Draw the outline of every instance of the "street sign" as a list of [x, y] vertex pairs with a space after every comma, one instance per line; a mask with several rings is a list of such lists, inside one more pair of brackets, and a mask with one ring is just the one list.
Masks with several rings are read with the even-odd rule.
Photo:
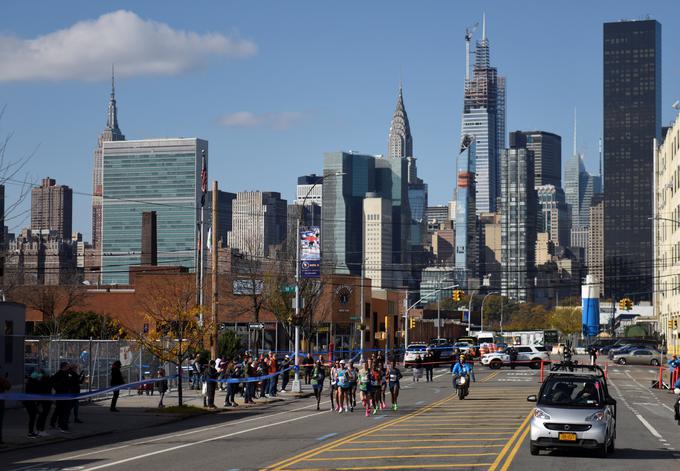
[[329, 332], [329, 327], [327, 326], [317, 327], [317, 332], [322, 333]]
[[259, 330], [264, 329], [264, 323], [260, 323], [249, 323], [248, 327], [252, 330]]
[[464, 310], [462, 316], [462, 321], [467, 322], [469, 319], [469, 312], [468, 310]]
[[359, 316], [351, 316], [350, 315], [349, 320], [353, 321], [357, 321], [361, 320], [361, 317]]
[[286, 285], [281, 288], [282, 293], [294, 293], [295, 291], [295, 285]]

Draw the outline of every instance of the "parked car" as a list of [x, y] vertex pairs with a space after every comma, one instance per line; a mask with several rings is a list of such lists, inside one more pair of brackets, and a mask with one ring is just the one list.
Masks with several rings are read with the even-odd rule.
[[662, 355], [659, 351], [645, 348], [637, 348], [624, 352], [615, 354], [612, 359], [615, 362], [622, 365], [631, 364], [644, 365], [659, 366], [661, 362], [660, 360], [663, 360]]
[[422, 359], [426, 352], [428, 345], [422, 342], [412, 343], [407, 346], [406, 351], [404, 357], [404, 362], [406, 367], [410, 367], [416, 359], [419, 354]]
[[[518, 353], [517, 360], [520, 363], [516, 366], [528, 366], [535, 369], [540, 367], [541, 361], [549, 361], [551, 357], [544, 346], [528, 345], [513, 346]], [[481, 364], [487, 366], [492, 369], [498, 369], [504, 366], [510, 366], [510, 356], [506, 353], [507, 349], [502, 352], [487, 353], [481, 356]]]
[[538, 395], [527, 396], [527, 401], [536, 402], [531, 421], [530, 453], [537, 456], [542, 449], [561, 448], [576, 448], [597, 450], [599, 456], [603, 458], [615, 451], [616, 425], [616, 400], [610, 396], [603, 371], [597, 366], [564, 364], [566, 365], [554, 365], [541, 387]]

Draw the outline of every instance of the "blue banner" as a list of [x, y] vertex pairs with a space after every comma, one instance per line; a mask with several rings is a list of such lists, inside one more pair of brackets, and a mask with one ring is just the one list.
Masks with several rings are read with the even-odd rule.
[[300, 273], [303, 278], [320, 278], [320, 268], [321, 264], [320, 255], [320, 230], [319, 226], [306, 226], [300, 228], [299, 237], [300, 249]]

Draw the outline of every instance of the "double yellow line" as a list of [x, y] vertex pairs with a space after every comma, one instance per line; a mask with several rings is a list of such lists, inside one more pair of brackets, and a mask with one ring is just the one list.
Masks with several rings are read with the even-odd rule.
[[[529, 421], [534, 411], [532, 410], [517, 429], [510, 439], [505, 445], [490, 467], [488, 471], [506, 471], [510, 466], [528, 433], [530, 429]], [[500, 468], [501, 463], [503, 463]]]
[[424, 413], [456, 397], [455, 395], [451, 395], [445, 398], [419, 410], [413, 412], [404, 416], [399, 419], [387, 422], [363, 431], [357, 432], [346, 437], [327, 444], [323, 446], [312, 449], [276, 463], [262, 469], [264, 470], [280, 470], [286, 467], [291, 466], [312, 457], [331, 450], [344, 444], [372, 433], [392, 426]]

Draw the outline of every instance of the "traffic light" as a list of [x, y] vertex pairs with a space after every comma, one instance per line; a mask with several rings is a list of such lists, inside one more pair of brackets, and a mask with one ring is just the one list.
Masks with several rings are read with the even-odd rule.
[[619, 304], [619, 310], [623, 311], [626, 310], [626, 304], [625, 299], [620, 299]]
[[631, 299], [627, 298], [622, 298], [619, 302], [619, 310], [625, 311], [629, 311], [632, 310], [633, 306], [633, 302]]
[[459, 290], [454, 290], [452, 296], [453, 301], [456, 302], [460, 302], [462, 297], [462, 294], [463, 292]]
[[668, 329], [672, 329], [673, 327], [673, 321], [669, 319], [667, 322], [668, 328]]
[[678, 320], [676, 319], [674, 320], [673, 321], [673, 329], [676, 330], [678, 329]]
[[409, 327], [410, 329], [414, 329], [416, 325], [416, 323], [415, 318], [411, 317], [410, 319], [409, 317]]
[[633, 306], [633, 301], [631, 299], [627, 298], [626, 299], [626, 310], [628, 311], [632, 310]]
[[384, 315], [384, 320], [385, 330], [387, 333], [388, 329], [388, 321], [389, 317], [386, 315], [385, 317]]

